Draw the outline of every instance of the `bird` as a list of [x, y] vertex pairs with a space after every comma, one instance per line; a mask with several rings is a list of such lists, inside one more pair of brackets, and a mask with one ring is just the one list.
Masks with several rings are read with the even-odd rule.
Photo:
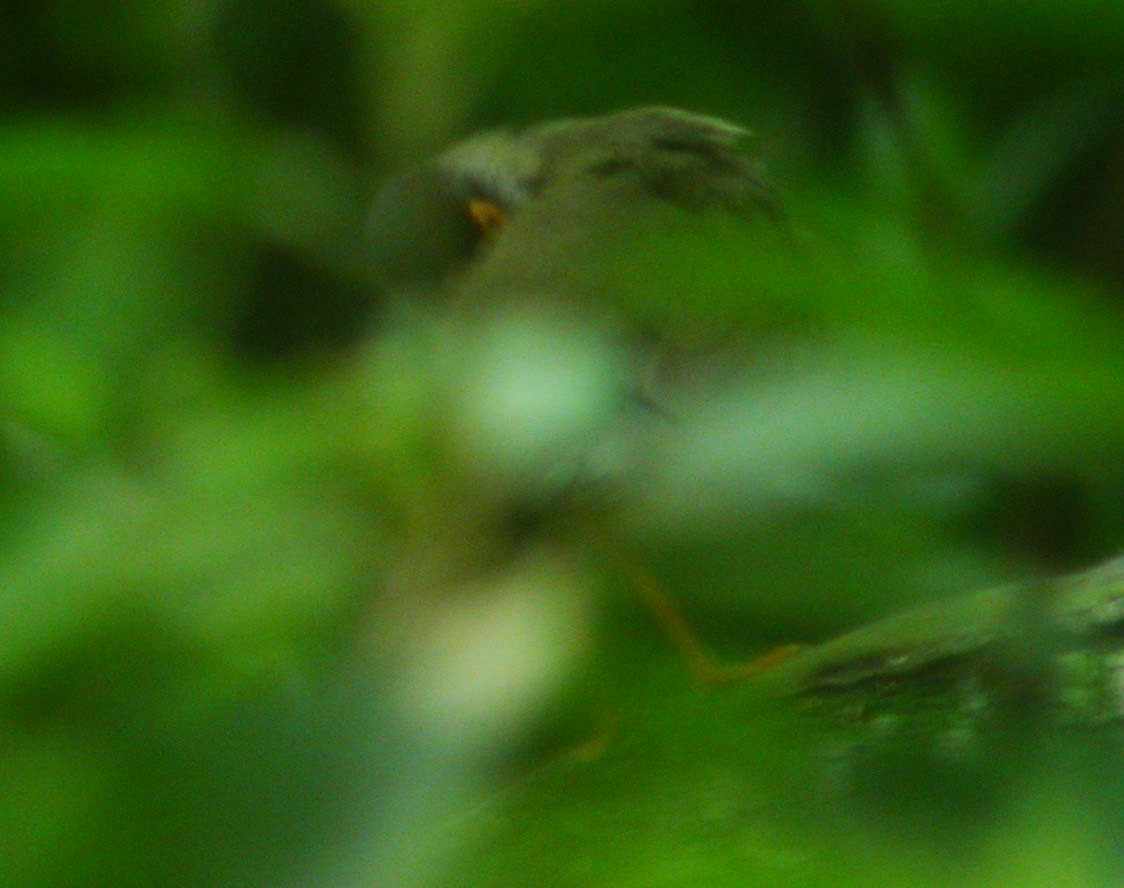
[[[733, 240], [735, 254], [740, 248], [792, 251], [795, 239], [780, 197], [766, 179], [761, 162], [747, 151], [752, 131], [722, 118], [669, 107], [653, 106], [488, 131], [472, 136], [392, 177], [380, 190], [371, 213], [372, 259], [380, 284], [393, 300], [438, 307], [454, 325], [470, 329], [481, 313], [531, 309], [560, 316], [571, 325], [612, 330], [614, 349], [629, 352], [633, 373], [627, 398], [667, 413], [684, 386], [731, 362], [741, 364], [747, 353], [719, 307], [723, 302], [698, 284], [693, 267], [668, 265], [666, 256], [704, 247], [707, 262], [715, 238]], [[754, 293], [740, 280], [730, 280], [725, 301], [744, 307]], [[765, 308], [767, 326], [788, 309]]]
[[[482, 132], [400, 172], [380, 188], [370, 218], [371, 257], [383, 290], [442, 329], [434, 363], [453, 360], [445, 386], [456, 391], [436, 412], [472, 418], [445, 436], [479, 457], [440, 495], [441, 508], [426, 510], [428, 525], [413, 532], [416, 544], [400, 562], [404, 574], [440, 578], [493, 571], [579, 512], [603, 515], [626, 486], [621, 480], [647, 428], [675, 419], [675, 385], [698, 374], [713, 355], [677, 340], [667, 326], [629, 310], [629, 297], [667, 276], [646, 239], [678, 235], [707, 220], [782, 234], [789, 228], [782, 203], [747, 149], [751, 131], [725, 119], [670, 107], [650, 106]], [[701, 679], [708, 681], [758, 672], [774, 656], [726, 671], [713, 660], [642, 559], [613, 547], [612, 558]], [[537, 397], [520, 394], [543, 382], [566, 380]], [[534, 347], [513, 359], [511, 344], [530, 341]], [[567, 393], [576, 386], [583, 394], [575, 400]], [[496, 335], [514, 326], [515, 336]]]
[[745, 217], [780, 218], [781, 204], [755, 161], [742, 151], [751, 131], [723, 119], [667, 107], [642, 107], [594, 117], [562, 119], [518, 129], [499, 129], [476, 135], [396, 176], [380, 190], [371, 217], [375, 263], [383, 284], [391, 290], [432, 291], [451, 286], [455, 292], [584, 288], [588, 285], [580, 259], [596, 246], [595, 239], [653, 210], [672, 208], [696, 212], [717, 209]]

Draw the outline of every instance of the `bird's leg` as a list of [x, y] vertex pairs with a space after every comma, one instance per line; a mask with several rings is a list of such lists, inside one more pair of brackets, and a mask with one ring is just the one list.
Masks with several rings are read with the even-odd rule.
[[566, 750], [564, 754], [565, 759], [572, 762], [587, 763], [596, 761], [604, 755], [607, 749], [611, 747], [620, 732], [623, 719], [622, 713], [618, 709], [606, 707], [600, 714], [600, 723], [591, 735], [577, 745]]
[[664, 630], [685, 661], [696, 680], [701, 684], [720, 685], [752, 678], [792, 656], [801, 646], [794, 644], [782, 645], [746, 662], [731, 664], [722, 663], [707, 649], [676, 603], [665, 591], [662, 584], [652, 571], [618, 545], [612, 549], [612, 560], [659, 626]]

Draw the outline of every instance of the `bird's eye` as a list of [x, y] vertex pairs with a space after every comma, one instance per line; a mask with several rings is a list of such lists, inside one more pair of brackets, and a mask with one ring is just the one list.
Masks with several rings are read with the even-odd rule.
[[468, 201], [467, 207], [468, 215], [481, 234], [487, 237], [495, 236], [507, 223], [507, 215], [503, 207], [492, 201], [481, 198], [473, 198]]

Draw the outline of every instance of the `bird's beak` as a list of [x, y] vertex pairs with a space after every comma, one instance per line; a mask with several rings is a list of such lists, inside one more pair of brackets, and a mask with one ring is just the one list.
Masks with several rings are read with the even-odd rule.
[[484, 237], [492, 238], [508, 223], [507, 215], [504, 209], [497, 203], [481, 198], [473, 198], [468, 201], [467, 208], [470, 219]]

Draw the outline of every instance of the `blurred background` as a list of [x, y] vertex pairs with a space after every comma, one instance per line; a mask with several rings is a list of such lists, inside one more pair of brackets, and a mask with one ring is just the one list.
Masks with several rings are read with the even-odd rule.
[[[464, 441], [463, 415], [525, 438], [542, 415], [495, 412], [492, 371], [549, 401], [552, 381], [530, 371], [543, 352], [600, 398], [598, 345], [545, 326], [503, 331], [482, 357], [447, 330], [402, 329], [370, 255], [368, 209], [381, 181], [478, 129], [650, 104], [680, 106], [742, 122], [794, 225], [804, 258], [738, 248], [738, 237], [646, 244], [654, 269], [621, 279], [619, 309], [658, 331], [717, 330], [771, 356], [761, 391], [711, 398], [661, 441], [641, 479], [626, 474], [594, 516], [637, 555], [715, 651], [732, 662], [785, 642], [822, 640], [896, 609], [1004, 581], [1076, 570], [1116, 555], [1124, 538], [1124, 322], [1124, 6], [1088, 0], [994, 4], [920, 0], [554, 2], [325, 0], [93, 3], [45, 0], [0, 11], [0, 884], [26, 886], [389, 885], [1118, 884], [1123, 866], [1114, 825], [1124, 794], [1102, 781], [1117, 748], [1103, 736], [1079, 755], [1014, 767], [964, 798], [976, 770], [920, 779], [932, 804], [856, 818], [850, 808], [805, 820], [788, 809], [800, 780], [814, 797], [836, 778], [804, 758], [801, 727], [760, 719], [742, 694], [702, 690], [596, 542], [604, 535], [539, 503], [534, 546], [516, 545], [462, 504], [488, 500], [492, 467]], [[460, 574], [434, 540], [456, 535], [507, 552], [489, 572]], [[403, 563], [441, 577], [441, 596], [402, 578]], [[776, 332], [796, 329], [801, 347], [775, 351]], [[449, 393], [463, 406], [461, 427], [446, 418]]]

